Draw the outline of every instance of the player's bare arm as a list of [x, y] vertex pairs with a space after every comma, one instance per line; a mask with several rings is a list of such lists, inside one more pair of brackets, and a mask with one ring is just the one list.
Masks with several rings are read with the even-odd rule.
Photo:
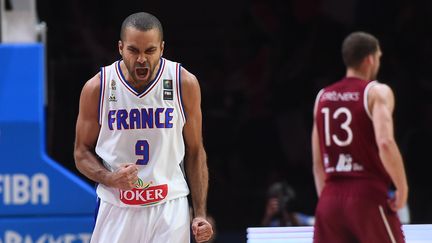
[[95, 154], [95, 147], [99, 133], [100, 127], [98, 120], [98, 115], [100, 91], [100, 75], [99, 73], [85, 83], [83, 89], [82, 89], [79, 106], [79, 112], [76, 125], [76, 133], [74, 153], [76, 167], [85, 176], [94, 181], [105, 185], [127, 190], [134, 187], [134, 183], [137, 179], [137, 169], [135, 165], [130, 164], [126, 164], [114, 173], [111, 172], [105, 168]]
[[193, 233], [197, 242], [202, 242], [210, 239], [213, 233], [211, 226], [206, 219], [206, 205], [208, 186], [208, 173], [206, 153], [203, 145], [202, 132], [201, 92], [197, 78], [185, 69], [183, 67], [181, 71], [182, 83], [182, 93], [183, 101], [186, 117], [186, 121], [183, 133], [185, 141], [186, 152], [185, 155], [185, 166], [187, 178], [191, 193], [194, 216], [192, 224]]
[[319, 145], [319, 141], [317, 129], [315, 121], [314, 122], [312, 132], [312, 139], [311, 137], [312, 144], [313, 170], [315, 185], [318, 197], [320, 196], [325, 183], [325, 174]]
[[407, 200], [408, 194], [408, 186], [402, 157], [394, 137], [394, 128], [392, 115], [394, 108], [394, 96], [390, 87], [384, 84], [378, 84], [371, 87], [368, 101], [369, 107], [372, 114], [372, 118], [376, 140], [379, 150], [379, 154], [382, 162], [387, 172], [390, 176], [396, 188], [396, 196], [394, 201], [391, 205], [392, 209], [396, 211], [404, 206]]
[[[322, 160], [321, 155], [320, 147], [319, 143], [319, 139], [315, 115], [316, 117], [317, 104], [317, 100], [316, 101], [313, 110], [313, 125], [311, 138], [313, 166], [313, 172], [315, 185], [318, 197], [320, 196], [325, 183], [325, 174]], [[322, 91], [319, 91], [321, 92], [317, 95], [317, 99], [320, 95]]]

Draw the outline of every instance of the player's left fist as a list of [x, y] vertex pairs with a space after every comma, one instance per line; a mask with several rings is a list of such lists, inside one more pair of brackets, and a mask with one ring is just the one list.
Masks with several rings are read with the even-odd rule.
[[195, 240], [197, 243], [204, 242], [210, 240], [213, 234], [213, 231], [212, 226], [205, 218], [199, 217], [197, 217], [193, 219], [192, 224], [192, 230]]

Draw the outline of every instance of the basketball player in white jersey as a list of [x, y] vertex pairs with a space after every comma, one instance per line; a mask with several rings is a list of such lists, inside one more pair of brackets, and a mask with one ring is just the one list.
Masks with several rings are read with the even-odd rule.
[[[190, 242], [190, 226], [189, 209], [187, 197], [190, 191], [193, 208], [192, 232], [197, 243], [207, 241], [213, 234], [212, 227], [206, 219], [206, 204], [208, 185], [208, 172], [202, 138], [202, 117], [200, 105], [201, 98], [199, 84], [197, 78], [178, 63], [170, 61], [162, 57], [164, 46], [162, 25], [156, 17], [143, 11], [129, 16], [123, 21], [118, 47], [122, 59], [102, 68], [99, 73], [86, 82], [82, 90], [76, 127], [75, 162], [79, 171], [90, 179], [98, 183], [97, 190], [99, 205], [91, 242], [176, 242], [183, 243]], [[181, 162], [184, 161], [186, 176], [182, 173]]]

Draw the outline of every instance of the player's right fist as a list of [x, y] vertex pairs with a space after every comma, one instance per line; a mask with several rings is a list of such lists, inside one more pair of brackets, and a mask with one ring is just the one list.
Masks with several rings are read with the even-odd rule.
[[117, 170], [111, 173], [110, 177], [110, 182], [111, 182], [109, 186], [117, 188], [123, 190], [130, 190], [134, 188], [135, 184], [138, 180], [138, 167], [136, 164], [130, 163], [125, 163], [120, 166]]

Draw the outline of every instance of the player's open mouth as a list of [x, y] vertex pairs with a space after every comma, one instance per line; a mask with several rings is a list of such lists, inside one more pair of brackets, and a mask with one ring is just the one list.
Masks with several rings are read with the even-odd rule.
[[149, 75], [150, 74], [149, 69], [148, 67], [136, 67], [135, 70], [136, 74], [139, 79], [147, 79]]

